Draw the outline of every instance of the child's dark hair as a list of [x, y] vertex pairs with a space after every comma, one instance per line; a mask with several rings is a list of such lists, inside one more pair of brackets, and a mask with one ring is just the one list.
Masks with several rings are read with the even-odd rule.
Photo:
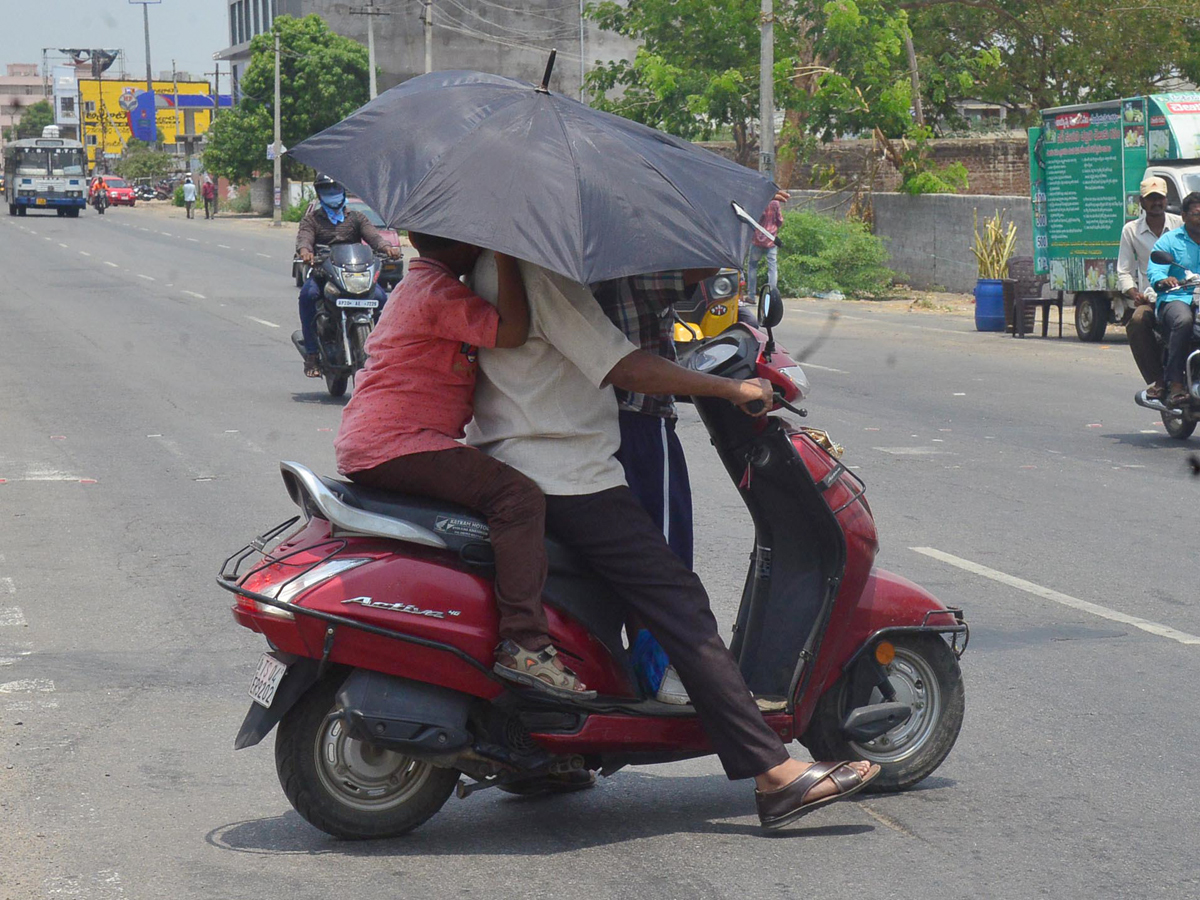
[[411, 243], [421, 255], [428, 255], [451, 249], [463, 242], [448, 238], [430, 234], [409, 231], [408, 236]]

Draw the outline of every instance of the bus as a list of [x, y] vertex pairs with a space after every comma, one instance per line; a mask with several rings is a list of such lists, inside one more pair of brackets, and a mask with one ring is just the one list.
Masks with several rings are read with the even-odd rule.
[[86, 204], [87, 186], [83, 143], [58, 137], [57, 125], [45, 127], [42, 137], [11, 141], [4, 148], [5, 195], [10, 216], [25, 215], [28, 209], [55, 210], [59, 216], [77, 217]]

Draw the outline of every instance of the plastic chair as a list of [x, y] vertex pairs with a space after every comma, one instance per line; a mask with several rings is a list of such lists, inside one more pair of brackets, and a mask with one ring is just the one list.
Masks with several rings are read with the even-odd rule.
[[[1026, 296], [1018, 295], [1014, 301], [1013, 324], [1013, 336], [1024, 338], [1028, 327], [1034, 325], [1034, 317], [1035, 307], [1040, 306], [1042, 311], [1042, 338], [1048, 337], [1049, 321], [1049, 313], [1051, 306], [1056, 306], [1058, 311], [1058, 337], [1062, 339], [1064, 292], [1060, 290], [1048, 297], [1039, 295], [1035, 296]], [[1029, 319], [1025, 318], [1029, 310]]]

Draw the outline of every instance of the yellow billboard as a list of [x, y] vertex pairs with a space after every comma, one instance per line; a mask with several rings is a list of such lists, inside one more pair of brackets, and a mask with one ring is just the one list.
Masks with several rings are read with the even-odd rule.
[[[79, 79], [78, 84], [82, 139], [86, 149], [89, 166], [94, 165], [99, 153], [110, 159], [118, 157], [136, 131], [147, 132], [145, 81], [101, 79]], [[164, 143], [171, 144], [205, 134], [211, 123], [213, 101], [209, 83], [202, 81], [160, 81], [153, 81], [155, 125]]]

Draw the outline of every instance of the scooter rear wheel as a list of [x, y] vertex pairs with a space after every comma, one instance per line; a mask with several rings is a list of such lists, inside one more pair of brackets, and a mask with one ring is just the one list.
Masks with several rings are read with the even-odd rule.
[[1195, 430], [1197, 425], [1196, 420], [1188, 420], [1181, 418], [1162, 414], [1161, 418], [1167, 433], [1171, 438], [1179, 440], [1185, 440], [1190, 437]]
[[294, 808], [312, 825], [332, 836], [350, 840], [379, 839], [399, 836], [421, 825], [443, 806], [460, 778], [458, 771], [440, 767], [349, 737], [341, 720], [330, 716], [337, 708], [336, 692], [340, 679], [325, 679], [313, 686], [280, 721], [275, 750], [277, 771], [283, 789]]
[[866, 790], [871, 793], [902, 790], [917, 784], [938, 768], [952, 749], [961, 728], [965, 709], [964, 690], [958, 661], [945, 640], [936, 634], [895, 634], [885, 637], [895, 648], [895, 658], [888, 668], [888, 676], [900, 702], [910, 705], [914, 711], [909, 720], [875, 739], [862, 743], [850, 740], [842, 732], [842, 724], [851, 710], [865, 704], [884, 702], [880, 692], [873, 688], [869, 697], [851, 697], [852, 672], [847, 672], [820, 700], [802, 741], [817, 760], [863, 760], [880, 764], [882, 772]]

